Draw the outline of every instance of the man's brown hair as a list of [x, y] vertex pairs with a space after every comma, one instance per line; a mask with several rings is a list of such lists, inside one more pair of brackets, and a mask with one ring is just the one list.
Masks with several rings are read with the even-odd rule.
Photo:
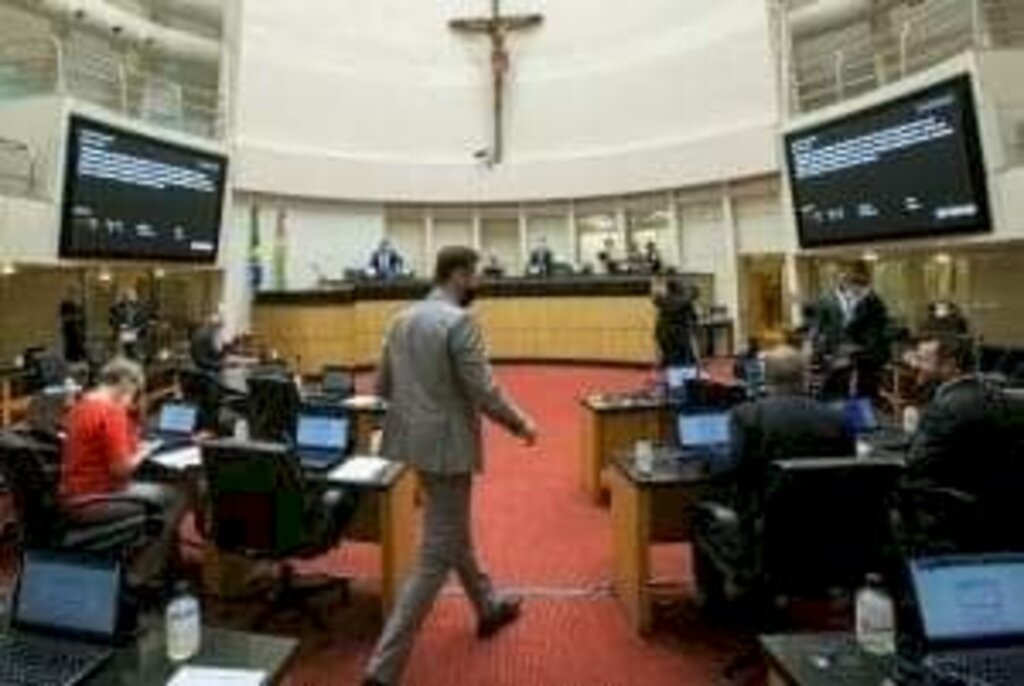
[[456, 271], [464, 270], [471, 273], [475, 271], [481, 258], [475, 249], [465, 246], [448, 246], [441, 249], [437, 255], [434, 276], [435, 283], [440, 285], [448, 282]]

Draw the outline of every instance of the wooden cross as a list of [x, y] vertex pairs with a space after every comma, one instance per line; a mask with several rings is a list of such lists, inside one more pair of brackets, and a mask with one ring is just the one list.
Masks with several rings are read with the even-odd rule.
[[501, 15], [500, 0], [491, 0], [491, 13], [489, 17], [455, 19], [450, 22], [450, 28], [456, 32], [487, 35], [491, 41], [491, 62], [493, 86], [493, 119], [492, 144], [489, 156], [490, 163], [497, 164], [502, 162], [504, 143], [504, 88], [506, 77], [510, 68], [510, 57], [507, 45], [507, 39], [512, 32], [530, 29], [538, 26], [543, 23], [543, 16], [539, 14], [513, 15]]

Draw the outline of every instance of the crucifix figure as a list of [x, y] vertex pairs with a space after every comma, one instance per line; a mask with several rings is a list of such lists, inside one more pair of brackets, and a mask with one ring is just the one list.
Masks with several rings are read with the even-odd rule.
[[512, 32], [534, 28], [544, 22], [541, 14], [501, 15], [500, 0], [491, 0], [491, 13], [489, 17], [457, 19], [450, 21], [451, 30], [474, 34], [486, 34], [491, 40], [491, 62], [493, 86], [493, 137], [489, 157], [490, 164], [498, 164], [502, 162], [504, 143], [504, 84], [510, 68], [510, 57], [507, 46], [507, 39]]

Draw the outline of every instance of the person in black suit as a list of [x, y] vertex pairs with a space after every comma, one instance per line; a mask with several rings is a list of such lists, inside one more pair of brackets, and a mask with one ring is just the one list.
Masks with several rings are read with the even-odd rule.
[[1017, 461], [1014, 422], [1003, 390], [976, 374], [976, 354], [973, 338], [944, 331], [923, 335], [911, 359], [918, 372], [918, 383], [933, 389], [931, 398], [923, 408], [911, 444], [904, 484], [911, 488], [936, 489], [952, 489], [976, 498], [983, 498], [1001, 492]]
[[655, 335], [662, 367], [685, 366], [693, 366], [699, 363], [695, 338], [698, 325], [698, 318], [695, 305], [696, 296], [695, 289], [687, 287], [677, 280], [657, 277], [652, 281], [652, 296], [657, 312]]
[[122, 356], [135, 361], [140, 361], [144, 358], [145, 340], [152, 318], [149, 308], [141, 302], [135, 289], [128, 288], [123, 291], [118, 299], [110, 308], [108, 320], [114, 334], [115, 346]]
[[885, 303], [872, 287], [870, 266], [864, 262], [852, 262], [843, 269], [837, 288], [823, 297], [815, 309], [815, 321], [812, 333], [814, 356], [824, 375], [822, 394], [827, 398], [838, 399], [853, 397], [877, 399], [880, 387], [881, 373], [889, 360], [890, 348], [888, 337], [889, 315]]
[[[849, 430], [842, 413], [806, 395], [807, 362], [803, 354], [791, 347], [782, 346], [763, 354], [766, 397], [737, 406], [731, 413], [731, 462], [719, 480], [720, 485], [709, 498], [735, 513], [734, 521], [698, 521], [694, 561], [698, 592], [705, 599], [711, 594], [713, 571], [708, 556], [728, 560], [728, 567], [741, 571], [737, 578], [750, 576], [756, 569], [753, 552], [756, 544], [768, 469], [772, 462], [785, 459], [848, 457], [856, 454], [855, 438]], [[741, 596], [745, 589], [732, 588], [732, 594]]]
[[404, 270], [404, 260], [398, 251], [394, 248], [387, 238], [381, 240], [377, 248], [371, 255], [369, 262], [369, 268], [375, 277], [381, 279], [390, 279], [400, 277]]
[[537, 244], [530, 253], [527, 269], [528, 275], [546, 277], [552, 274], [554, 266], [554, 255], [547, 243], [546, 237], [541, 236], [538, 240]]
[[74, 289], [70, 289], [59, 305], [59, 315], [64, 358], [69, 363], [77, 363], [86, 361], [86, 316], [80, 295]]

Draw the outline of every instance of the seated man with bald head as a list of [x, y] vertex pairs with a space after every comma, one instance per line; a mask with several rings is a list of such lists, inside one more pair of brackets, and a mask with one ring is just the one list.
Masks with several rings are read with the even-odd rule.
[[761, 518], [768, 467], [773, 461], [854, 456], [856, 452], [855, 438], [840, 412], [810, 397], [806, 391], [807, 358], [794, 348], [784, 346], [773, 349], [763, 356], [766, 397], [735, 407], [731, 418], [732, 460], [721, 491], [712, 499], [736, 513], [735, 522], [723, 527], [714, 522], [705, 528], [698, 527], [695, 566], [698, 590], [706, 591], [707, 558], [703, 556], [711, 549], [716, 556], [734, 560], [737, 568], [750, 557], [751, 545], [757, 535], [756, 524]]

